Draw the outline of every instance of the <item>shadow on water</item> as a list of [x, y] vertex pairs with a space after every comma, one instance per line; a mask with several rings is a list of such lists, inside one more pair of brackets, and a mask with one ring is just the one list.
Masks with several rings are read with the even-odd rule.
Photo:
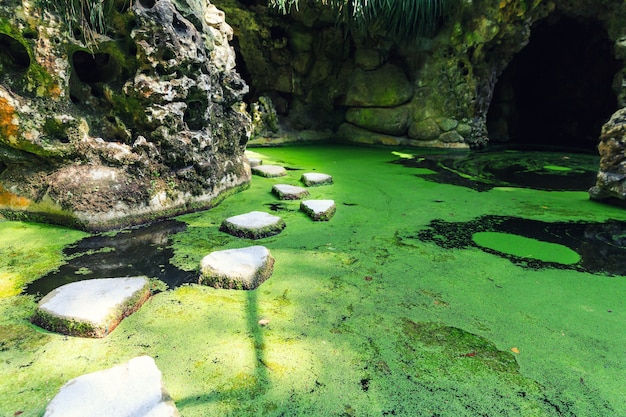
[[144, 275], [150, 278], [156, 278], [167, 284], [169, 288], [174, 288], [184, 283], [192, 282], [197, 279], [196, 273], [182, 270], [169, 263], [174, 253], [169, 243], [171, 236], [186, 229], [186, 224], [175, 220], [168, 220], [141, 227], [123, 230], [113, 235], [105, 234], [90, 236], [64, 249], [64, 254], [69, 261], [56, 270], [29, 284], [25, 290], [26, 293], [41, 296], [63, 285], [73, 282], [89, 279], [134, 276]]
[[395, 162], [409, 167], [429, 169], [431, 173], [417, 175], [429, 181], [466, 187], [478, 191], [488, 191], [495, 187], [513, 187], [555, 191], [586, 191], [595, 184], [599, 161], [599, 155], [580, 153], [548, 151], [525, 152], [514, 150], [494, 150], [467, 154], [425, 154], [409, 159], [403, 159]]
[[[440, 219], [433, 220], [427, 228], [413, 233], [397, 234], [399, 244], [411, 244], [411, 240], [434, 243], [446, 249], [460, 249], [475, 247], [492, 254], [505, 258], [518, 265], [535, 269], [546, 268], [571, 269], [592, 273], [611, 275], [626, 275], [626, 222], [616, 221], [609, 221], [602, 223], [578, 222], [544, 222], [514, 217], [489, 215], [466, 222], [450, 222]], [[568, 247], [580, 256], [580, 262], [570, 265], [520, 257], [477, 245], [473, 239], [474, 234], [483, 232], [500, 232], [557, 244]]]

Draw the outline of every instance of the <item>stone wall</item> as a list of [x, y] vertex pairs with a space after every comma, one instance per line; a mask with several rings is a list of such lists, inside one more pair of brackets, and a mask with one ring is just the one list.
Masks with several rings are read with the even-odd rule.
[[[626, 35], [625, 12], [622, 1], [563, 0], [545, 1], [506, 0], [502, 1], [463, 0], [432, 39], [419, 39], [413, 44], [398, 43], [374, 33], [359, 37], [344, 34], [336, 25], [332, 11], [318, 3], [301, 1], [299, 8], [284, 17], [261, 2], [249, 1], [244, 4], [234, 0], [218, 0], [217, 5], [226, 11], [227, 20], [234, 28], [240, 68], [252, 88], [248, 98], [256, 125], [251, 144], [268, 145], [291, 140], [336, 139], [364, 143], [455, 148], [482, 147], [488, 142], [487, 115], [498, 79], [511, 60], [527, 44], [534, 24], [550, 16], [559, 14], [577, 19], [592, 19], [601, 25], [614, 45], [616, 58], [622, 58]], [[626, 90], [623, 85], [625, 71], [622, 63], [613, 83], [613, 91], [621, 106], [626, 104]]]
[[93, 41], [86, 44], [84, 27], [65, 27], [62, 20], [50, 10], [38, 9], [31, 1], [11, 0], [0, 4], [0, 211], [6, 218], [50, 221], [90, 230], [100, 230], [140, 223], [169, 215], [211, 207], [231, 191], [247, 185], [251, 174], [243, 153], [251, 130], [251, 122], [242, 99], [248, 88], [235, 69], [235, 54], [230, 45], [232, 30], [225, 22], [223, 13], [207, 2], [188, 0], [136, 0], [129, 9], [128, 2], [115, 2], [118, 7], [107, 17], [112, 29], [104, 35], [95, 33]]

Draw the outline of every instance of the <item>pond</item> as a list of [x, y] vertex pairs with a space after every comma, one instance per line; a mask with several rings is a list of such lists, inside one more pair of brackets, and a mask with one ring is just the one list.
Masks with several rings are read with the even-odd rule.
[[[24, 294], [0, 299], [0, 329], [4, 335], [0, 359], [9, 366], [1, 372], [21, 383], [0, 382], [0, 415], [40, 415], [49, 399], [68, 378], [119, 363], [141, 353], [153, 356], [162, 372], [164, 381], [182, 416], [254, 415], [343, 416], [398, 415], [513, 416], [618, 415], [626, 406], [619, 381], [626, 369], [623, 359], [625, 306], [625, 210], [589, 200], [586, 190], [594, 184], [598, 156], [555, 152], [500, 151], [491, 153], [451, 154], [404, 149], [315, 146], [251, 149], [251, 155], [288, 168], [285, 178], [254, 177], [250, 189], [227, 199], [219, 207], [150, 226], [78, 239], [63, 249], [63, 264], [28, 285]], [[145, 275], [167, 283], [138, 312], [127, 318], [104, 340], [87, 340], [48, 334], [26, 323], [38, 296], [68, 281], [115, 275]], [[220, 290], [196, 285], [200, 259], [212, 251], [254, 245], [265, 245], [276, 259], [273, 275], [255, 291]], [[307, 171], [331, 174], [335, 184], [308, 188], [313, 199], [334, 199], [338, 209], [329, 222], [314, 222], [299, 210], [299, 201], [280, 201], [270, 192], [273, 184], [301, 185], [299, 176]], [[254, 210], [280, 215], [288, 225], [279, 235], [255, 241], [233, 237], [218, 230], [223, 219]]]

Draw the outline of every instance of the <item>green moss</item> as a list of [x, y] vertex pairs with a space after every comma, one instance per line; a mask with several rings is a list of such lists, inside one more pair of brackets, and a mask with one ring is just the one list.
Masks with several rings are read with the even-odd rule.
[[580, 262], [580, 255], [566, 246], [542, 241], [512, 234], [497, 232], [481, 232], [473, 234], [472, 238], [476, 244], [489, 249], [523, 258], [535, 259], [545, 262], [553, 262], [567, 265], [571, 265]]

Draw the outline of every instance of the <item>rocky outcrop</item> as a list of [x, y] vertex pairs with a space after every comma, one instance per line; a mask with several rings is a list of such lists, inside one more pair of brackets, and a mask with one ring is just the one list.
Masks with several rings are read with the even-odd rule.
[[246, 186], [251, 175], [243, 153], [251, 131], [251, 122], [241, 101], [248, 89], [235, 69], [235, 54], [229, 43], [233, 32], [224, 20], [224, 13], [208, 3], [189, 0], [142, 0], [114, 9], [107, 18], [111, 27], [106, 35], [95, 35], [90, 43], [74, 38], [81, 28], [67, 28], [51, 10], [43, 11], [32, 6], [32, 2], [13, 0], [0, 5], [0, 181], [0, 213], [10, 219], [30, 219], [50, 221], [90, 230], [100, 230], [140, 223], [165, 216], [213, 206], [230, 191]]
[[[414, 42], [397, 42], [371, 29], [366, 36], [345, 33], [336, 25], [333, 11], [322, 2], [299, 2], [299, 8], [285, 16], [260, 2], [246, 2], [234, 0], [215, 0], [218, 6], [226, 10], [229, 22], [233, 26], [242, 70], [251, 86], [250, 101], [257, 110], [253, 137], [250, 143], [254, 145], [270, 145], [288, 140], [317, 139], [336, 139], [359, 143], [454, 148], [482, 147], [491, 139], [508, 139], [506, 125], [511, 98], [502, 93], [496, 100], [502, 114], [492, 113], [491, 127], [486, 124], [495, 89], [504, 70], [527, 44], [538, 22], [565, 17], [587, 24], [593, 22], [601, 28], [606, 39], [590, 39], [590, 44], [604, 49], [603, 42], [615, 46], [615, 59], [623, 58], [626, 13], [621, 1], [566, 0], [544, 1], [468, 1], [458, 4], [433, 38], [419, 38]], [[621, 105], [625, 104], [626, 90], [621, 83], [626, 69], [622, 61], [620, 69], [603, 78], [610, 78], [615, 74], [613, 93]], [[321, 133], [311, 136], [311, 130]]]
[[592, 199], [601, 200], [609, 199], [618, 202], [622, 205], [626, 206], [626, 107], [616, 112], [606, 124], [602, 127], [601, 141], [598, 147], [600, 155], [600, 168], [598, 173], [596, 185], [590, 189], [589, 193]]

